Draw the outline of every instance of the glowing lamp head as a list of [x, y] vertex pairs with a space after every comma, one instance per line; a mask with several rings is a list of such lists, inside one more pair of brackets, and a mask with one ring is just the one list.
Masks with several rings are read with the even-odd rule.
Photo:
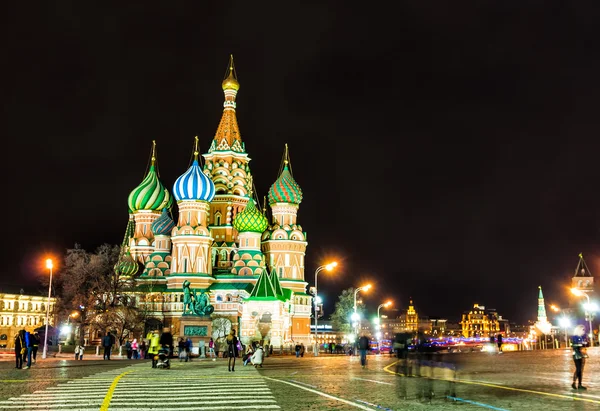
[[53, 268], [53, 263], [52, 258], [51, 260], [50, 258], [46, 260], [46, 268], [51, 269]]
[[579, 289], [575, 288], [571, 288], [571, 293], [575, 295], [575, 296], [579, 296], [579, 297], [584, 295]]
[[367, 284], [367, 285], [363, 287], [363, 290], [368, 291], [372, 286], [371, 284]]
[[352, 321], [358, 321], [360, 319], [360, 315], [359, 314], [355, 312], [356, 313], [352, 313], [351, 318]]
[[376, 317], [373, 319], [373, 323], [377, 325], [380, 324], [380, 319]]
[[555, 305], [551, 305], [550, 307], [553, 311], [557, 312], [560, 311], [560, 308]]
[[337, 266], [337, 262], [334, 262], [327, 264], [325, 267], [327, 271], [330, 271]]
[[570, 319], [565, 317], [561, 318], [560, 317], [559, 322], [561, 327], [566, 328], [570, 327], [571, 323]]
[[321, 297], [319, 296], [316, 297], [316, 302], [317, 304], [321, 304], [323, 301]]
[[392, 305], [392, 301], [388, 301], [383, 305], [386, 307], [388, 307]]

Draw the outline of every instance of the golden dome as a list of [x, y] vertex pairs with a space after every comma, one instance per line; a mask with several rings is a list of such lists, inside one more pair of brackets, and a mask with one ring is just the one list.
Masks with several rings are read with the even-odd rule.
[[237, 80], [235, 78], [233, 72], [233, 67], [230, 68], [229, 76], [224, 80], [223, 79], [222, 86], [223, 90], [233, 89], [234, 90], [238, 91], [239, 89], [239, 84]]

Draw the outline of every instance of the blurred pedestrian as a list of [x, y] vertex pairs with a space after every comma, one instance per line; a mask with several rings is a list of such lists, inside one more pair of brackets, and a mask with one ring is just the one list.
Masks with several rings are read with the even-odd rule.
[[163, 332], [160, 337], [160, 345], [163, 346], [167, 346], [169, 349], [169, 353], [168, 357], [173, 357], [174, 351], [174, 345], [173, 336], [168, 327], [164, 327], [166, 328], [163, 328]]
[[150, 332], [147, 336], [149, 343], [148, 353], [149, 357], [152, 361], [152, 368], [157, 368], [158, 357], [158, 353], [160, 346], [160, 337], [157, 330], [153, 331], [155, 332]]
[[496, 338], [498, 348], [498, 352], [500, 353], [504, 352], [502, 350], [503, 341], [503, 338], [501, 334], [498, 334]]
[[254, 368], [261, 367], [262, 369], [262, 366], [264, 358], [264, 352], [263, 348], [259, 345], [251, 356], [250, 359], [251, 363], [256, 367]]
[[235, 371], [234, 366], [235, 368], [235, 360], [238, 354], [238, 340], [236, 336], [236, 332], [235, 329], [231, 329], [230, 333], [226, 338], [227, 347], [228, 365], [228, 371], [233, 372]]
[[34, 332], [33, 335], [33, 351], [32, 349], [33, 364], [35, 364], [36, 363], [37, 353], [41, 340], [39, 335], [38, 332]]
[[191, 363], [192, 359], [192, 355], [193, 343], [191, 339], [191, 338], [188, 337], [185, 342], [185, 349], [187, 353], [188, 359]]
[[178, 354], [180, 362], [182, 362], [184, 359], [186, 363], [187, 361], [187, 353], [185, 349], [185, 342], [183, 338], [181, 336], [178, 340]]
[[25, 335], [26, 355], [26, 359], [24, 357], [24, 361], [26, 360], [26, 364], [25, 369], [29, 369], [31, 366], [32, 359], [33, 345], [33, 335], [28, 331], [25, 332]]
[[300, 356], [303, 357], [305, 352], [305, 347], [303, 343], [301, 343]]
[[300, 344], [296, 344], [295, 347], [296, 358], [299, 358], [300, 356], [301, 347]]
[[83, 358], [85, 348], [83, 343], [81, 342], [75, 346], [75, 350], [74, 352], [75, 356], [75, 360], [82, 360]]
[[209, 353], [211, 358], [215, 361], [215, 344], [213, 338], [211, 337], [208, 345], [209, 349]]
[[366, 359], [367, 351], [370, 347], [370, 343], [368, 337], [364, 335], [362, 335], [359, 339], [358, 343], [358, 347], [360, 351], [360, 360], [362, 368], [365, 368], [366, 364]]
[[139, 358], [139, 347], [137, 339], [134, 338], [131, 345], [132, 351], [132, 357], [135, 361], [136, 360]]
[[110, 360], [111, 351], [112, 347], [112, 337], [110, 332], [107, 332], [105, 336], [102, 339], [102, 345], [104, 349], [103, 360]]
[[587, 353], [585, 347], [587, 346], [587, 342], [584, 338], [585, 333], [585, 329], [583, 325], [577, 325], [574, 330], [571, 339], [571, 343], [573, 354], [573, 358], [575, 365], [575, 371], [573, 375], [572, 389], [586, 390], [587, 388], [582, 385], [582, 377], [585, 360], [587, 357]]
[[146, 343], [144, 339], [143, 338], [141, 342], [139, 345], [139, 349], [140, 359], [147, 359], [147, 348]]
[[14, 349], [16, 362], [16, 369], [22, 369], [23, 361], [23, 356], [26, 352], [26, 348], [24, 338], [24, 330], [19, 330], [15, 337], [14, 345]]
[[126, 338], [125, 347], [126, 351], [126, 355], [127, 359], [131, 360], [132, 358], [132, 345], [128, 338], [127, 340]]

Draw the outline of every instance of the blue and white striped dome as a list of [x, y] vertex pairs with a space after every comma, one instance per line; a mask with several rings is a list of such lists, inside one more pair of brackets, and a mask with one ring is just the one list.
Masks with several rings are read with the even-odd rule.
[[177, 179], [173, 187], [173, 192], [174, 196], [177, 201], [188, 200], [197, 200], [210, 202], [215, 197], [215, 186], [211, 179], [206, 176], [202, 171], [197, 160], [195, 159], [191, 167], [182, 175]]

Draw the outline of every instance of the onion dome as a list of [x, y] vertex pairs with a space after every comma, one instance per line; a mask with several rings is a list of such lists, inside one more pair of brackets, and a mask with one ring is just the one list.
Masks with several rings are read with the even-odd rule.
[[129, 251], [127, 251], [119, 260], [114, 267], [116, 273], [121, 276], [128, 276], [130, 277], [135, 275], [139, 269], [138, 263], [134, 260]]
[[300, 204], [302, 200], [302, 191], [300, 187], [293, 178], [288, 167], [288, 162], [286, 159], [284, 168], [279, 177], [271, 187], [268, 193], [269, 201], [270, 204], [279, 203], [285, 203]]
[[223, 80], [222, 84], [222, 88], [224, 91], [227, 90], [233, 90], [238, 91], [240, 86], [238, 81], [237, 80], [235, 75], [235, 71], [233, 63], [233, 57], [231, 54], [228, 70], [228, 76]]
[[195, 142], [194, 161], [187, 171], [177, 179], [173, 187], [174, 195], [177, 201], [188, 200], [194, 200], [211, 202], [215, 195], [215, 187], [213, 181], [202, 172], [198, 162], [198, 138], [195, 136]]
[[254, 200], [251, 197], [244, 210], [235, 216], [233, 224], [234, 228], [239, 232], [249, 232], [262, 233], [268, 228], [268, 220], [256, 207]]
[[165, 208], [170, 208], [172, 204], [172, 199], [167, 189], [163, 186], [158, 177], [155, 167], [156, 158], [155, 153], [155, 140], [153, 143], [152, 156], [150, 170], [140, 185], [133, 190], [129, 195], [128, 200], [129, 209], [133, 212], [140, 210], [151, 210], [156, 211]]
[[151, 225], [151, 229], [154, 235], [170, 235], [172, 229], [174, 228], [175, 224], [171, 217], [169, 215], [166, 208], [162, 212], [161, 216], [159, 216]]

